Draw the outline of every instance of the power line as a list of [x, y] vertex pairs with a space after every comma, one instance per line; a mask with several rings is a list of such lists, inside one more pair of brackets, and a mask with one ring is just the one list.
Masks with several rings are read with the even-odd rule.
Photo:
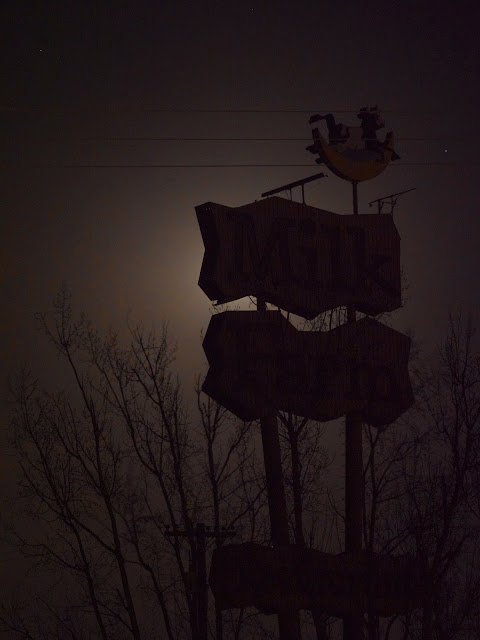
[[[252, 138], [246, 137], [188, 137], [166, 136], [157, 137], [147, 136], [132, 137], [128, 136], [101, 136], [74, 137], [68, 137], [69, 140], [86, 142], [109, 141], [170, 141], [179, 142], [183, 141], [190, 142], [256, 142], [279, 141], [285, 142], [289, 141], [294, 142], [309, 142], [312, 138], [295, 138], [271, 137], [267, 138], [261, 137], [256, 137]], [[395, 137], [395, 142], [400, 141], [435, 141], [447, 143], [454, 142], [462, 142], [471, 141], [472, 138], [421, 137]], [[65, 137], [37, 137], [29, 139], [32, 141], [45, 142], [63, 142], [67, 140]]]
[[[106, 105], [100, 106], [95, 105], [82, 107], [55, 109], [47, 107], [28, 107], [0, 105], [0, 111], [25, 114], [42, 112], [71, 113], [82, 113], [101, 110], [110, 112], [113, 111], [125, 113], [133, 112], [152, 113], [194, 113], [213, 114], [226, 113], [278, 114], [301, 113], [309, 114], [320, 111], [330, 113], [354, 113], [358, 112], [359, 108], [348, 109], [344, 108], [321, 108], [317, 107], [310, 109], [227, 109], [179, 108], [159, 108], [155, 107], [133, 108], [118, 108]], [[392, 113], [391, 110], [382, 109], [381, 113]]]
[[[309, 109], [244, 109], [194, 108], [124, 107], [118, 107], [106, 105], [97, 105], [56, 109], [46, 106], [28, 107], [13, 105], [0, 105], [0, 111], [12, 113], [27, 114], [45, 113], [70, 114], [99, 112], [97, 111], [127, 113], [155, 113], [166, 114], [171, 113], [188, 114], [192, 113], [201, 114], [300, 114], [325, 113], [358, 113], [360, 107], [350, 108], [321, 107], [317, 106]], [[381, 113], [405, 115], [415, 114], [415, 115], [446, 114], [450, 113], [451, 109], [428, 109], [424, 110], [414, 109], [386, 109], [379, 107]]]
[[[287, 163], [283, 164], [275, 164], [267, 163], [263, 164], [245, 163], [243, 164], [46, 164], [38, 165], [28, 164], [0, 165], [0, 169], [72, 169], [89, 168], [130, 169], [137, 168], [141, 169], [150, 168], [260, 168], [291, 167], [316, 168], [315, 165], [298, 163], [298, 164]], [[388, 165], [394, 167], [406, 166], [445, 167], [476, 167], [480, 166], [480, 162], [402, 162]]]

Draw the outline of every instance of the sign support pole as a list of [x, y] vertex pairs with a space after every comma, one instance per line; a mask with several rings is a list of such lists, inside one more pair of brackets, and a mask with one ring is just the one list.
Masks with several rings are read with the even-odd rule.
[[[273, 545], [285, 546], [289, 545], [288, 519], [281, 461], [281, 453], [276, 413], [260, 418], [264, 461], [271, 529], [271, 538]], [[279, 640], [301, 640], [299, 616], [297, 611], [278, 612]], [[266, 303], [264, 299], [257, 297], [257, 311], [266, 311]]]
[[[356, 412], [351, 411], [346, 414], [345, 419], [345, 551], [359, 558], [362, 548], [364, 489], [362, 440], [363, 428], [361, 416]], [[363, 614], [352, 614], [343, 618], [343, 640], [363, 640]], [[358, 216], [358, 204], [357, 181], [352, 181], [353, 199], [353, 214]], [[354, 305], [348, 305], [347, 310], [347, 323], [356, 322], [356, 311]]]

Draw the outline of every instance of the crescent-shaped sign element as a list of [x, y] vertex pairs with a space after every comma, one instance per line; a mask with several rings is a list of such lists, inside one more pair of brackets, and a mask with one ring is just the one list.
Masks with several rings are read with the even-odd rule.
[[317, 164], [325, 163], [334, 174], [343, 179], [351, 181], [364, 181], [375, 177], [385, 170], [391, 160], [397, 157], [394, 150], [394, 137], [392, 131], [388, 132], [383, 143], [379, 144], [379, 150], [351, 148], [346, 145], [330, 145], [320, 134], [317, 127], [312, 132], [314, 143], [308, 150], [319, 155], [316, 160]]

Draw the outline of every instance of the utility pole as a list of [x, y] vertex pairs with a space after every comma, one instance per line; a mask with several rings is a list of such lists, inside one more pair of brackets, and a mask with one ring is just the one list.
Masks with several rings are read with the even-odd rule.
[[177, 537], [186, 537], [194, 540], [190, 568], [190, 586], [193, 603], [194, 620], [193, 623], [194, 635], [192, 640], [207, 640], [208, 634], [208, 585], [206, 565], [206, 538], [216, 538], [217, 541], [235, 536], [235, 530], [222, 528], [219, 532], [207, 526], [201, 522], [195, 524], [194, 528], [190, 530], [170, 530], [168, 527], [165, 535]]

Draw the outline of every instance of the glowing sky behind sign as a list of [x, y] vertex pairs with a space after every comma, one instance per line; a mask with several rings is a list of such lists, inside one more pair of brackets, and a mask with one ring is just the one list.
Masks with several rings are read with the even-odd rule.
[[[393, 327], [402, 332], [411, 326], [421, 340], [431, 343], [442, 335], [448, 304], [479, 304], [478, 130], [479, 95], [477, 22], [454, 4], [439, 8], [430, 3], [312, 2], [184, 2], [172, 3], [101, 5], [66, 2], [51, 10], [44, 4], [29, 9], [22, 3], [10, 3], [2, 20], [6, 33], [1, 40], [2, 105], [1, 122], [2, 287], [3, 401], [6, 397], [6, 377], [25, 357], [54, 381], [46, 346], [34, 329], [33, 312], [46, 309], [63, 280], [71, 285], [75, 307], [103, 326], [122, 324], [128, 310], [147, 325], [167, 319], [179, 343], [179, 366], [189, 385], [205, 363], [199, 334], [209, 321], [209, 301], [196, 284], [204, 251], [193, 207], [209, 200], [234, 207], [254, 201], [263, 192], [320, 171], [306, 147], [311, 139], [309, 115], [332, 110], [341, 121], [357, 125], [355, 114], [362, 105], [379, 104], [387, 126], [394, 131], [399, 160], [376, 179], [359, 185], [360, 213], [371, 213], [367, 203], [383, 195], [417, 187], [398, 202], [394, 219], [402, 239], [401, 258], [410, 284], [406, 308], [392, 314]], [[332, 175], [305, 187], [307, 204], [339, 213], [351, 213], [350, 185]], [[252, 165], [245, 168], [200, 168], [196, 165]], [[197, 142], [184, 138], [215, 138]]]

